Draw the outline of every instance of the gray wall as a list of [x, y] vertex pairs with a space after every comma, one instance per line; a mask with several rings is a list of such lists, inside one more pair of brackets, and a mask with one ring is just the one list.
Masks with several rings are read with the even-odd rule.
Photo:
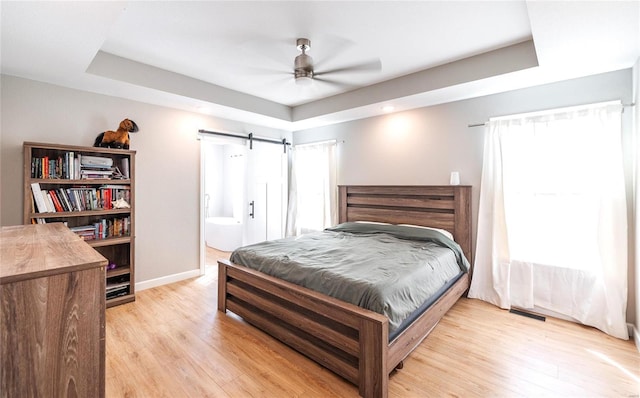
[[[338, 183], [347, 185], [356, 184], [448, 184], [450, 171], [459, 171], [462, 184], [473, 186], [473, 243], [475, 238], [480, 181], [482, 169], [484, 127], [468, 128], [469, 124], [483, 123], [492, 117], [620, 99], [624, 103], [632, 103], [632, 69], [619, 71], [440, 105], [313, 129], [293, 132], [293, 144], [299, 144], [336, 138], [339, 143]], [[629, 211], [630, 235], [629, 272], [629, 294], [628, 319], [631, 323], [635, 318], [635, 246], [633, 208], [632, 111], [625, 111], [623, 116], [628, 194], [630, 206]]]
[[[132, 149], [137, 150], [137, 221], [136, 282], [145, 281], [195, 269], [199, 267], [200, 179], [200, 149], [196, 134], [198, 128], [239, 132], [252, 131], [259, 135], [276, 137], [287, 133], [177, 110], [64, 88], [3, 75], [1, 82], [0, 179], [0, 225], [21, 224], [22, 202], [22, 141], [35, 141], [82, 145], [91, 145], [98, 132], [115, 128], [121, 119], [128, 116], [137, 122], [141, 131], [132, 137]], [[475, 232], [483, 145], [483, 127], [468, 128], [468, 124], [484, 122], [490, 117], [611, 100], [632, 101], [633, 82], [631, 69], [478, 98], [296, 132], [292, 135], [294, 143], [304, 143], [336, 138], [339, 142], [339, 184], [447, 184], [450, 171], [460, 171], [462, 184], [473, 185], [473, 227]], [[636, 300], [635, 245], [630, 246], [628, 321], [636, 320]], [[625, 141], [632, 141], [632, 112], [624, 112]], [[627, 163], [630, 203], [634, 203], [631, 156], [627, 156]], [[631, 243], [635, 242], [635, 219], [630, 205]]]
[[0, 224], [4, 226], [22, 224], [22, 199], [23, 169], [22, 142], [29, 141], [91, 146], [98, 132], [115, 129], [123, 118], [132, 118], [138, 125], [141, 131], [131, 135], [131, 149], [136, 150], [136, 282], [142, 282], [200, 269], [200, 142], [197, 138], [198, 129], [225, 131], [239, 133], [254, 132], [257, 136], [291, 137], [291, 133], [278, 131], [227, 120], [217, 119], [198, 114], [55, 86], [24, 79], [2, 75], [0, 82], [1, 95], [0, 178]]

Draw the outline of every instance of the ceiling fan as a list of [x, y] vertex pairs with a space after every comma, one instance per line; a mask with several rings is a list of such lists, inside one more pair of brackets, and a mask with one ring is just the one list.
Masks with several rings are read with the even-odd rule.
[[306, 38], [298, 38], [296, 41], [296, 46], [301, 53], [294, 59], [294, 72], [295, 82], [300, 85], [309, 85], [315, 80], [336, 84], [345, 85], [341, 83], [328, 79], [324, 78], [324, 75], [342, 72], [361, 71], [377, 71], [381, 69], [381, 63], [379, 59], [355, 65], [335, 69], [316, 72], [314, 68], [313, 58], [306, 53], [311, 47], [311, 41]]

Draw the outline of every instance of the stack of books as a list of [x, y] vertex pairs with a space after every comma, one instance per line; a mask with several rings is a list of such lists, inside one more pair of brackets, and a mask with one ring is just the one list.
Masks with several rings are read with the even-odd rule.
[[80, 164], [80, 179], [111, 179], [113, 175], [113, 159], [108, 157], [90, 156], [85, 155], [79, 156]]
[[83, 240], [87, 241], [96, 239], [95, 227], [92, 225], [85, 225], [87, 226], [83, 226], [71, 227], [70, 230], [79, 235]]
[[116, 284], [108, 284], [106, 287], [106, 299], [111, 299], [129, 294], [129, 290], [130, 282], [124, 282]]
[[129, 275], [124, 275], [114, 278], [110, 278], [106, 286], [106, 298], [109, 299], [129, 294], [130, 286]]

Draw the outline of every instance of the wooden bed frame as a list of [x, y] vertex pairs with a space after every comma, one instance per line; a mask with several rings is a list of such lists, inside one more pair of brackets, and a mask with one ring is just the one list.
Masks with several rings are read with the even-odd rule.
[[[218, 309], [223, 312], [230, 310], [247, 321], [358, 386], [362, 397], [387, 397], [389, 376], [394, 369], [402, 367], [402, 362], [432, 330], [443, 316], [468, 289], [470, 281], [469, 273], [465, 274], [426, 311], [390, 342], [388, 336], [388, 319], [382, 315], [245, 267], [221, 260], [219, 264], [218, 297]], [[372, 221], [413, 224], [445, 229], [451, 232], [471, 264], [471, 186], [339, 186], [339, 222], [354, 221]]]

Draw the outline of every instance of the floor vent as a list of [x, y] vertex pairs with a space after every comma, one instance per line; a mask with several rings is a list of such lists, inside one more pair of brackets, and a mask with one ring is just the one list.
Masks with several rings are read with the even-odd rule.
[[508, 312], [527, 317], [541, 321], [546, 321], [546, 317], [536, 314], [528, 312], [523, 310], [515, 309], [511, 308]]

